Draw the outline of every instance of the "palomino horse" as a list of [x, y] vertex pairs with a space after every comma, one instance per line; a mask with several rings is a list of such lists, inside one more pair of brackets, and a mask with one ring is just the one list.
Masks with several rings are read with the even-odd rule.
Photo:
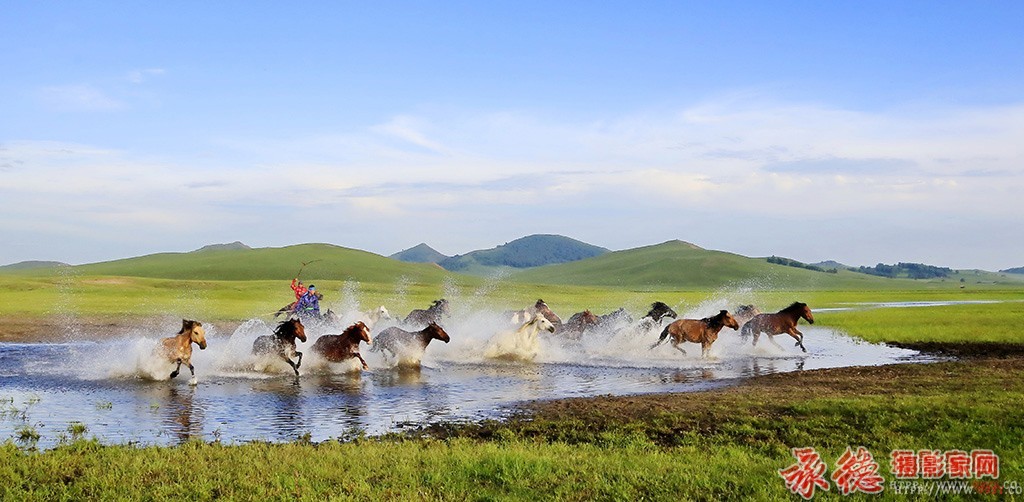
[[805, 303], [795, 302], [776, 313], [763, 313], [756, 315], [743, 325], [740, 335], [745, 336], [753, 335], [753, 345], [756, 346], [760, 333], [766, 333], [773, 344], [778, 345], [773, 339], [775, 335], [786, 333], [796, 339], [796, 346], [807, 352], [803, 344], [803, 334], [796, 328], [800, 318], [805, 319], [810, 325], [814, 323], [813, 315], [809, 307]]
[[532, 319], [523, 324], [520, 328], [513, 332], [502, 332], [497, 334], [489, 340], [484, 352], [485, 357], [510, 359], [533, 360], [539, 352], [539, 345], [538, 334], [542, 329], [551, 333], [555, 333], [555, 326], [541, 314], [537, 312]]
[[601, 322], [601, 318], [593, 313], [588, 309], [588, 310], [574, 314], [562, 327], [559, 331], [560, 335], [575, 339], [579, 339], [587, 329], [594, 328], [598, 326]]
[[403, 320], [403, 324], [412, 325], [426, 325], [432, 322], [436, 323], [444, 316], [449, 314], [450, 307], [448, 301], [444, 298], [433, 301], [431, 305], [428, 309], [415, 309]]
[[[298, 318], [291, 318], [278, 324], [272, 335], [264, 335], [256, 338], [253, 344], [252, 353], [257, 356], [268, 355], [277, 355], [283, 359], [293, 368], [294, 372], [298, 377], [298, 369], [301, 364], [302, 354], [296, 350], [296, 338], [303, 342], [307, 339], [305, 333], [304, 326]], [[292, 357], [297, 357], [296, 362], [292, 361]]]
[[711, 345], [717, 340], [720, 330], [724, 327], [729, 327], [735, 330], [739, 329], [739, 324], [733, 316], [726, 310], [722, 310], [716, 316], [699, 319], [679, 319], [665, 327], [660, 336], [659, 341], [652, 345], [651, 349], [659, 345], [671, 335], [673, 347], [686, 354], [686, 351], [679, 346], [683, 342], [701, 343], [702, 349], [702, 358], [707, 358]]
[[194, 368], [191, 363], [192, 347], [193, 343], [197, 344], [204, 351], [207, 345], [205, 338], [205, 331], [200, 322], [192, 320], [183, 319], [181, 329], [176, 336], [168, 337], [163, 339], [159, 352], [171, 362], [177, 364], [176, 369], [170, 374], [170, 378], [175, 378], [179, 373], [182, 364], [186, 364], [190, 371], [194, 381]]
[[361, 340], [371, 345], [372, 341], [369, 328], [361, 321], [357, 321], [344, 330], [341, 335], [324, 335], [318, 338], [311, 348], [311, 350], [330, 362], [341, 362], [347, 359], [356, 358], [360, 361], [364, 370], [369, 369], [367, 364], [358, 351]]
[[390, 352], [390, 358], [403, 359], [418, 363], [430, 341], [434, 339], [449, 343], [450, 337], [441, 326], [432, 322], [420, 331], [410, 332], [397, 327], [390, 327], [379, 333], [370, 351], [376, 352], [380, 350], [387, 359]]

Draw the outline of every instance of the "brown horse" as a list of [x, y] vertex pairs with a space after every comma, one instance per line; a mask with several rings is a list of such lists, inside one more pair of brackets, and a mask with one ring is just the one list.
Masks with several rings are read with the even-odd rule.
[[358, 321], [344, 330], [341, 335], [323, 335], [316, 340], [311, 349], [326, 360], [332, 362], [340, 362], [352, 358], [357, 358], [361, 363], [364, 370], [369, 369], [367, 364], [359, 352], [359, 343], [363, 341], [371, 345], [372, 341], [369, 328], [362, 321]]
[[170, 374], [170, 378], [175, 378], [179, 373], [182, 364], [186, 364], [194, 378], [194, 366], [191, 364], [192, 344], [196, 344], [204, 351], [207, 345], [205, 338], [205, 331], [200, 322], [183, 319], [181, 329], [176, 336], [164, 338], [160, 350], [163, 356], [173, 363], [177, 363], [176, 369]]
[[410, 332], [397, 327], [390, 327], [379, 333], [370, 351], [374, 352], [381, 351], [386, 358], [390, 352], [390, 358], [398, 358], [400, 353], [415, 352], [415, 358], [417, 362], [424, 352], [430, 341], [434, 339], [449, 343], [450, 337], [441, 326], [432, 322], [420, 331]]
[[729, 327], [735, 330], [739, 329], [739, 324], [733, 316], [726, 310], [722, 310], [716, 316], [699, 319], [679, 319], [665, 327], [660, 336], [659, 341], [652, 345], [651, 349], [659, 345], [671, 334], [673, 347], [686, 354], [686, 351], [679, 346], [683, 342], [701, 343], [702, 349], [702, 358], [707, 358], [711, 345], [718, 339], [718, 334], [723, 327]]
[[796, 343], [804, 352], [808, 352], [803, 344], [803, 334], [796, 328], [800, 318], [805, 319], [810, 325], [814, 323], [813, 315], [809, 307], [805, 303], [796, 302], [776, 313], [762, 313], [756, 315], [743, 325], [740, 336], [746, 337], [753, 334], [753, 345], [756, 346], [760, 333], [766, 333], [773, 344], [778, 345], [773, 339], [775, 335], [786, 333], [796, 339]]
[[574, 314], [562, 327], [559, 333], [570, 338], [579, 339], [587, 329], [597, 327], [601, 322], [601, 318], [593, 313], [588, 309], [588, 310]]
[[448, 315], [450, 310], [449, 302], [444, 298], [433, 301], [431, 305], [428, 309], [415, 309], [403, 320], [403, 324], [412, 325], [425, 325], [439, 322], [443, 316]]
[[[305, 342], [306, 338], [304, 327], [298, 318], [291, 318], [278, 324], [272, 335], [264, 335], [256, 338], [251, 352], [255, 355], [278, 355], [290, 365], [298, 377], [298, 369], [301, 365], [302, 353], [297, 351], [295, 339]], [[292, 357], [297, 357], [296, 361], [292, 362]]]
[[548, 306], [542, 299], [538, 299], [533, 308], [534, 312], [541, 314], [554, 326], [556, 331], [563, 325], [562, 321]]

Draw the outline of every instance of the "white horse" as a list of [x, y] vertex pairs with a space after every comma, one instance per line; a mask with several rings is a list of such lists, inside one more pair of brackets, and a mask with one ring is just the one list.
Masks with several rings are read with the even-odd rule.
[[510, 359], [527, 361], [535, 359], [539, 352], [538, 332], [543, 330], [553, 333], [556, 328], [543, 314], [538, 313], [514, 331], [499, 332], [488, 341], [484, 351], [484, 356], [490, 358]]
[[365, 314], [365, 320], [364, 324], [367, 325], [371, 330], [375, 324], [382, 320], [387, 321], [393, 320], [393, 318], [388, 310], [382, 305]]

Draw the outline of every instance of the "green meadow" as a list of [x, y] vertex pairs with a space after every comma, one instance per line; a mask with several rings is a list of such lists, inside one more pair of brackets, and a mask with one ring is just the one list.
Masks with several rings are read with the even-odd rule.
[[[1001, 456], [1001, 482], [1024, 483], [1024, 417], [1015, 411], [1024, 397], [1024, 285], [1014, 278], [964, 273], [955, 280], [919, 281], [814, 272], [668, 243], [624, 257], [615, 253], [580, 262], [491, 277], [455, 275], [429, 265], [398, 264], [372, 254], [323, 245], [263, 250], [165, 254], [102, 264], [0, 273], [0, 319], [4, 324], [102, 319], [118, 325], [139, 317], [188, 317], [215, 322], [267, 317], [292, 298], [288, 283], [304, 261], [321, 260], [304, 268], [302, 276], [325, 293], [325, 305], [355, 298], [364, 310], [382, 304], [400, 316], [441, 296], [452, 300], [455, 308], [520, 309], [542, 297], [563, 318], [586, 308], [601, 314], [623, 306], [638, 318], [655, 299], [688, 311], [709, 302], [752, 303], [769, 312], [801, 300], [815, 309], [816, 326], [838, 330], [867, 341], [957, 347], [964, 359], [947, 362], [809, 371], [752, 378], [732, 387], [678, 395], [604, 397], [531, 404], [507, 420], [430, 426], [408, 433], [311, 444], [300, 440], [287, 444], [228, 444], [191, 442], [175, 447], [108, 446], [89, 439], [88, 427], [80, 425], [66, 444], [43, 453], [12, 439], [0, 446], [0, 498], [7, 500], [98, 499], [187, 499], [530, 500], [700, 500], [793, 498], [776, 472], [794, 463], [790, 447], [816, 447], [830, 470], [846, 446], [869, 448], [889, 483], [889, 453], [894, 449], [990, 449]], [[875, 304], [893, 302], [971, 302], [908, 308], [878, 308]], [[663, 283], [651, 278], [659, 269], [673, 280]], [[889, 489], [880, 499], [905, 499]], [[834, 483], [826, 498], [839, 499]]]

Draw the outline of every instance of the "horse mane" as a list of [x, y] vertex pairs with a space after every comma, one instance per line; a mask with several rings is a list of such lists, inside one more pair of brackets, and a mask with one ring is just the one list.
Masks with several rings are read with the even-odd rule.
[[361, 329], [360, 326], [362, 326], [362, 328], [366, 328], [365, 324], [361, 321], [357, 321], [346, 328], [342, 333], [343, 336], [347, 336], [351, 337], [355, 333]]
[[710, 327], [715, 328], [724, 325], [724, 319], [728, 314], [728, 310], [721, 310], [717, 315], [709, 317], [703, 318], [702, 321]]
[[190, 330], [194, 329], [197, 325], [201, 327], [201, 323], [193, 320], [189, 320], [183, 319], [182, 329], [176, 334], [180, 335], [185, 333]]
[[[286, 330], [286, 326], [293, 325], [296, 319], [289, 319], [279, 323], [275, 329], [274, 328], [273, 334], [278, 337], [282, 337], [287, 336]], [[294, 328], [291, 328], [292, 333], [294, 333]]]
[[805, 307], [806, 309], [807, 304], [800, 302], [794, 302], [789, 306], [779, 311], [778, 313], [798, 313], [802, 312]]

